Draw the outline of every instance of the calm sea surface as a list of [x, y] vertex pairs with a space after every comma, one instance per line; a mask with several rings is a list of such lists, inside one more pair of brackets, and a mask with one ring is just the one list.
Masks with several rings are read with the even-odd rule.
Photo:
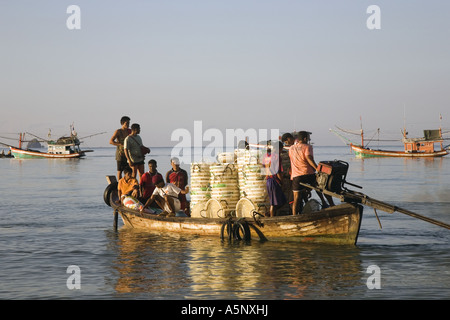
[[[115, 175], [114, 148], [97, 148], [83, 160], [34, 160], [0, 159], [0, 299], [207, 299], [256, 300], [308, 299], [450, 299], [450, 230], [445, 229], [399, 213], [389, 214], [379, 211], [381, 230], [371, 208], [366, 207], [357, 246], [316, 245], [279, 241], [240, 243], [222, 243], [219, 238], [210, 238], [139, 231], [125, 228], [120, 220], [118, 232], [113, 229], [113, 211], [103, 202], [103, 192], [106, 186], [106, 175]], [[340, 159], [350, 163], [347, 181], [363, 186], [362, 192], [372, 197], [450, 224], [450, 157], [435, 159], [355, 159], [347, 147], [314, 147], [316, 161]], [[169, 170], [170, 148], [153, 148], [147, 159], [153, 158], [158, 161], [158, 168], [163, 174]], [[68, 266], [77, 266], [80, 271], [80, 289], [68, 289], [68, 279], [73, 275]]]

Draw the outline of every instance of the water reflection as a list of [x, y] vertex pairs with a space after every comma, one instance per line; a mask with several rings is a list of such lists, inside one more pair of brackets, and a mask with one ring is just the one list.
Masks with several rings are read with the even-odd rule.
[[122, 228], [110, 245], [118, 253], [112, 262], [111, 271], [114, 275], [114, 288], [118, 296], [124, 298], [167, 299], [295, 299], [307, 298], [314, 299], [318, 297], [342, 298], [351, 296], [355, 287], [362, 285], [361, 276], [363, 271], [359, 250], [356, 246], [335, 246], [286, 242], [268, 242], [234, 243], [222, 242], [217, 238], [209, 238], [139, 231], [134, 229]]

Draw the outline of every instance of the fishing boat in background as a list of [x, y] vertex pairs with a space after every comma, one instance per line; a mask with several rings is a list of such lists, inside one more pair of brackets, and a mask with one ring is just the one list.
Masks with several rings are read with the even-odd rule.
[[[19, 143], [19, 147], [15, 147], [11, 146], [10, 149], [12, 154], [15, 158], [24, 159], [43, 158], [62, 159], [66, 159], [79, 158], [84, 157], [87, 152], [93, 152], [93, 150], [80, 150], [80, 143], [79, 139], [75, 136], [71, 136], [69, 137], [62, 137], [55, 141], [47, 141], [48, 147], [47, 153], [37, 150], [25, 148], [24, 150], [21, 146], [21, 143]], [[23, 137], [23, 134], [20, 136]]]
[[[29, 133], [20, 133], [19, 136], [19, 145], [18, 147], [1, 143], [5, 145], [9, 146], [11, 154], [16, 158], [21, 159], [40, 159], [44, 158], [57, 159], [71, 159], [84, 157], [89, 152], [93, 152], [93, 150], [81, 150], [80, 146], [81, 142], [72, 124], [70, 132], [70, 136], [63, 136], [56, 140], [46, 140]], [[28, 134], [40, 140], [33, 139], [34, 142], [47, 142], [47, 152], [28, 148], [30, 147], [22, 147], [23, 143], [26, 142], [25, 137], [26, 134]], [[94, 136], [102, 133], [96, 134], [81, 138], [81, 139]]]
[[[407, 138], [408, 133], [405, 127], [402, 130], [402, 134], [403, 138], [401, 140], [404, 146], [404, 150], [386, 150], [369, 148], [367, 143], [365, 145], [364, 131], [361, 126], [359, 133], [353, 131], [342, 129], [336, 126], [336, 128], [341, 132], [331, 129], [329, 130], [346, 141], [346, 144], [350, 146], [356, 157], [360, 158], [373, 157], [396, 157], [419, 158], [426, 158], [441, 157], [449, 155], [448, 146], [444, 147], [443, 143], [444, 141], [441, 128], [433, 130], [424, 130], [424, 134], [423, 137], [417, 138]], [[342, 133], [356, 134], [360, 135], [361, 143], [359, 144], [354, 143], [345, 137]], [[397, 140], [377, 140], [380, 141], [399, 141]], [[379, 129], [377, 131], [379, 134]]]

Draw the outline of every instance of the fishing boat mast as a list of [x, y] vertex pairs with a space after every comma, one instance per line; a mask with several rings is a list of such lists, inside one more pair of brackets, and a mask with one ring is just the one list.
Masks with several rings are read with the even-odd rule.
[[364, 147], [364, 133], [362, 123], [362, 116], [360, 116], [360, 126], [361, 142], [361, 147]]
[[19, 133], [19, 149], [22, 149], [22, 141], [24, 137], [25, 134]]

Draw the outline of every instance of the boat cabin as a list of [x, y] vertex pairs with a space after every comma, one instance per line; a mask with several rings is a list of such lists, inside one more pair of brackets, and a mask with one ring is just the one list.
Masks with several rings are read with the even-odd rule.
[[51, 154], [72, 154], [81, 152], [80, 148], [79, 147], [80, 142], [79, 141], [76, 137], [60, 137], [56, 142], [54, 141], [49, 141], [48, 144], [48, 153]]
[[434, 152], [434, 144], [440, 142], [441, 146], [441, 151], [443, 148], [443, 144], [442, 146], [443, 141], [440, 130], [424, 130], [424, 138], [405, 138], [403, 139], [405, 150], [405, 152], [412, 153], [430, 153]]
[[74, 145], [66, 145], [52, 144], [48, 144], [48, 153], [53, 154], [73, 154], [74, 152], [73, 148], [71, 147]]

